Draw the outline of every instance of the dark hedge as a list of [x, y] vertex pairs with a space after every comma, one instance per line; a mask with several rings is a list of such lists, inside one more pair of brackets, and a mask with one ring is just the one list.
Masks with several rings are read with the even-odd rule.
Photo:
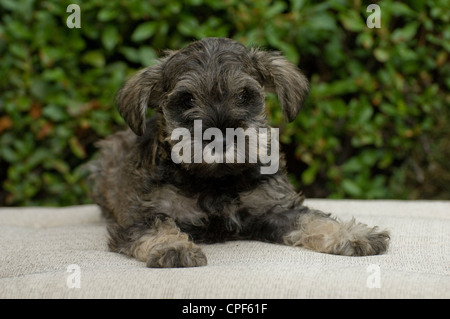
[[[281, 128], [282, 149], [286, 152], [291, 179], [296, 186], [303, 189], [308, 197], [355, 198], [450, 199], [450, 131], [449, 127], [450, 49], [450, 1], [374, 1], [381, 7], [381, 28], [369, 28], [366, 24], [368, 1], [282, 1], [202, 0], [180, 1], [114, 1], [110, 0], [64, 1], [0, 0], [0, 205], [71, 205], [89, 202], [82, 165], [95, 155], [94, 142], [123, 127], [124, 123], [116, 111], [113, 103], [114, 95], [125, 79], [138, 69], [152, 64], [165, 48], [178, 49], [193, 40], [211, 36], [233, 38], [246, 44], [284, 52], [288, 59], [300, 66], [310, 80], [312, 88], [307, 104], [293, 123], [284, 123], [275, 95], [268, 96], [267, 102], [272, 124]], [[72, 3], [79, 4], [81, 9], [81, 28], [68, 29], [66, 7]]]

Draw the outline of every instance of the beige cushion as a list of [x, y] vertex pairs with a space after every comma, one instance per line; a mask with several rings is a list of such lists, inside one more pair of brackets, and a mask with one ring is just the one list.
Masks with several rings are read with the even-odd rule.
[[[201, 245], [208, 258], [207, 267], [176, 269], [148, 269], [142, 262], [108, 251], [105, 226], [97, 206], [90, 205], [62, 208], [0, 208], [0, 298], [450, 298], [450, 201], [367, 201], [345, 200], [308, 200], [306, 205], [332, 213], [344, 220], [354, 217], [370, 225], [378, 225], [391, 231], [391, 247], [385, 255], [364, 257], [345, 257], [316, 253], [300, 248], [250, 241], [239, 241], [210, 245]], [[77, 281], [76, 272], [67, 267], [73, 264], [78, 267], [80, 276]]]

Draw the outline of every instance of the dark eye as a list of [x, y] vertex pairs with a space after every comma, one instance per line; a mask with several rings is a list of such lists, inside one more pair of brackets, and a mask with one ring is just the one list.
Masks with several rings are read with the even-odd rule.
[[191, 105], [195, 102], [195, 98], [191, 95], [188, 95], [185, 99], [184, 101], [186, 103], [184, 104]]
[[191, 108], [193, 107], [195, 103], [195, 99], [193, 95], [191, 93], [187, 92], [182, 92], [184, 93], [179, 94], [176, 100], [178, 101], [174, 102], [181, 108], [186, 110]]
[[237, 96], [237, 102], [240, 104], [249, 103], [255, 96], [254, 92], [250, 89], [249, 88], [245, 88], [239, 92]]

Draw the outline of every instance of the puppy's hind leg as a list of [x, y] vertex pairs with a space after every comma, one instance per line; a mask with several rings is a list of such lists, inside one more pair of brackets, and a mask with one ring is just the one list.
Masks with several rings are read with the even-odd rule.
[[159, 219], [155, 219], [151, 225], [145, 224], [136, 224], [128, 228], [124, 228], [112, 222], [108, 227], [108, 232], [110, 237], [109, 246], [112, 251], [129, 255], [147, 263], [147, 267], [154, 268], [196, 267], [206, 265], [207, 261], [206, 257], [199, 247], [189, 240], [188, 235], [180, 231], [172, 219], [167, 218], [163, 220]]

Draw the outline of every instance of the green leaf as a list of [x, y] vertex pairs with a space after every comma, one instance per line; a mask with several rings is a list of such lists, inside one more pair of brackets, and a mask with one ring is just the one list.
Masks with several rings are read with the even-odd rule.
[[345, 173], [356, 173], [362, 170], [363, 168], [363, 166], [361, 160], [360, 161], [359, 157], [353, 157], [348, 160], [342, 165], [342, 168]]
[[358, 184], [357, 184], [353, 181], [348, 179], [344, 179], [346, 180], [343, 180], [341, 185], [345, 192], [353, 197], [359, 197], [362, 195], [362, 191]]
[[0, 6], [4, 8], [5, 9], [12, 11], [20, 11], [21, 5], [21, 4], [19, 1], [15, 0], [3, 0], [0, 2]]
[[53, 65], [56, 62], [60, 60], [64, 57], [64, 52], [61, 47], [57, 47], [45, 46], [40, 49], [39, 53], [39, 57], [41, 61], [44, 66], [49, 67]]
[[101, 9], [98, 14], [97, 16], [98, 20], [103, 22], [110, 21], [114, 19], [118, 16], [119, 13], [117, 9], [113, 9], [106, 7], [102, 9]]
[[267, 7], [264, 13], [264, 18], [269, 19], [273, 18], [277, 15], [283, 12], [286, 8], [286, 4], [283, 2], [276, 2], [270, 6], [267, 6]]
[[309, 185], [313, 183], [319, 169], [319, 162], [316, 161], [310, 166], [302, 173], [302, 181], [304, 185]]
[[336, 22], [336, 18], [329, 12], [322, 12], [315, 15], [314, 16], [311, 22], [311, 28], [319, 30], [324, 30], [329, 31], [336, 30], [337, 27]]
[[109, 26], [106, 26], [102, 33], [101, 39], [102, 41], [103, 46], [109, 51], [113, 49], [117, 44], [119, 41], [119, 35], [118, 31], [116, 27], [111, 25], [107, 25]]
[[92, 66], [100, 68], [104, 67], [105, 63], [105, 58], [102, 52], [98, 50], [94, 51], [92, 51], [88, 52], [81, 57], [81, 60], [86, 63]]
[[48, 169], [53, 169], [60, 173], [61, 174], [66, 174], [70, 172], [70, 166], [64, 161], [60, 159], [52, 158], [50, 160], [43, 163], [43, 166]]
[[123, 54], [128, 61], [136, 63], [140, 62], [140, 55], [139, 51], [135, 48], [131, 47], [121, 47], [119, 51], [119, 52]]
[[[418, 14], [413, 10], [406, 4], [402, 2], [394, 1], [393, 2], [387, 3], [386, 4], [387, 10], [393, 14], [391, 15], [398, 16], [409, 16], [407, 17], [415, 16]], [[409, 2], [413, 4], [413, 5], [418, 2], [422, 3], [419, 5], [423, 7], [423, 3], [425, 3], [421, 0], [417, 1], [411, 1], [411, 0], [407, 2]], [[382, 6], [382, 12], [384, 6]]]
[[77, 137], [71, 137], [69, 140], [69, 144], [70, 148], [75, 156], [82, 159], [86, 157], [86, 151], [84, 147], [81, 144]]
[[148, 66], [152, 65], [156, 63], [157, 54], [156, 54], [155, 50], [148, 46], [141, 46], [139, 50], [139, 59], [142, 65], [144, 66]]
[[157, 23], [153, 21], [151, 22], [146, 22], [141, 24], [136, 28], [131, 37], [132, 41], [137, 42], [148, 39], [149, 38], [154, 34], [157, 28]]
[[177, 28], [180, 33], [186, 36], [192, 36], [196, 35], [199, 30], [199, 25], [198, 21], [195, 17], [191, 16], [192, 17], [189, 16], [185, 17], [178, 23]]
[[42, 74], [43, 79], [44, 79], [48, 81], [62, 81], [66, 76], [63, 69], [59, 67], [51, 69], [46, 69]]
[[18, 156], [10, 147], [6, 146], [2, 146], [2, 147], [0, 150], [0, 157], [10, 163], [14, 163], [18, 161]]
[[39, 148], [35, 150], [34, 150], [26, 160], [24, 164], [24, 171], [26, 172], [34, 168], [38, 165], [42, 163], [44, 161], [49, 157], [49, 151], [43, 148]]
[[396, 43], [401, 42], [405, 42], [411, 40], [416, 35], [418, 27], [419, 27], [419, 23], [415, 22], [411, 22], [404, 27], [403, 28], [399, 28], [394, 30], [391, 37], [392, 41]]
[[25, 44], [17, 43], [12, 43], [9, 49], [11, 50], [9, 51], [19, 58], [24, 59], [27, 57], [28, 52], [27, 48]]
[[360, 15], [358, 11], [354, 10], [349, 10], [347, 11], [343, 11], [345, 12], [339, 14], [339, 18], [342, 24], [346, 30], [354, 32], [360, 32], [367, 28], [367, 27], [362, 16]]
[[68, 116], [66, 112], [62, 106], [59, 106], [51, 104], [46, 106], [43, 109], [43, 114], [45, 117], [50, 119], [56, 122], [65, 120]]
[[390, 58], [390, 54], [389, 53], [386, 49], [380, 48], [376, 48], [374, 51], [374, 55], [376, 59], [380, 62], [385, 62]]
[[357, 38], [357, 42], [363, 47], [366, 49], [368, 49], [372, 48], [374, 41], [373, 37], [371, 33], [360, 33]]

